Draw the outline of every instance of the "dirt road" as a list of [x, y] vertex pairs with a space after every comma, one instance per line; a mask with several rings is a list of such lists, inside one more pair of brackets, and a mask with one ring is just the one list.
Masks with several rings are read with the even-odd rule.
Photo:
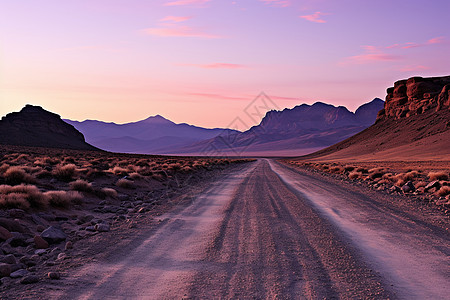
[[175, 211], [161, 217], [162, 221], [158, 229], [147, 236], [140, 237], [139, 246], [130, 252], [110, 254], [118, 259], [94, 262], [84, 266], [65, 280], [64, 288], [59, 287], [47, 293], [50, 298], [71, 299], [157, 299], [202, 298], [306, 299], [355, 298], [448, 299], [449, 259], [449, 232], [430, 223], [418, 213], [397, 209], [384, 200], [318, 177], [292, 170], [273, 161], [259, 160], [238, 173], [229, 174], [199, 195], [192, 204], [181, 211]]

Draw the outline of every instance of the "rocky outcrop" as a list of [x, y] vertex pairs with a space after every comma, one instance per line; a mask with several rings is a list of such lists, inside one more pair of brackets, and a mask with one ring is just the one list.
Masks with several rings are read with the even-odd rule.
[[450, 76], [446, 76], [444, 77], [433, 77], [427, 78], [417, 77], [413, 77], [406, 80], [401, 80], [394, 83], [394, 87], [387, 88], [387, 94], [384, 109], [379, 112], [377, 119], [379, 121], [387, 118], [392, 119], [399, 119], [416, 115], [421, 114], [427, 111], [432, 110], [438, 111], [441, 110], [450, 110]]
[[86, 143], [83, 135], [72, 126], [62, 121], [59, 115], [49, 112], [38, 106], [27, 105], [19, 112], [15, 112], [8, 114], [0, 120], [0, 144], [9, 145], [56, 148], [86, 150], [98, 150], [98, 149]]

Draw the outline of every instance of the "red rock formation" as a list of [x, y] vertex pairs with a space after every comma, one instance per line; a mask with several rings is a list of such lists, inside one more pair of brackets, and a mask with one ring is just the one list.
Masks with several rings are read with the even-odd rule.
[[394, 87], [388, 88], [384, 109], [379, 112], [377, 119], [379, 121], [387, 118], [392, 119], [398, 119], [420, 114], [432, 109], [436, 111], [450, 109], [450, 76], [443, 77], [433, 77], [427, 78], [417, 77], [413, 77], [406, 80], [401, 80], [394, 83]]

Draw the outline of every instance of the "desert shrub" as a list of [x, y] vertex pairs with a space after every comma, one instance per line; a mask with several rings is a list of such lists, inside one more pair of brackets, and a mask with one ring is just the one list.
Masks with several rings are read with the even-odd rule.
[[39, 179], [46, 178], [50, 178], [52, 175], [52, 173], [46, 170], [42, 170], [33, 175]]
[[362, 167], [358, 167], [356, 170], [356, 172], [367, 173], [368, 173], [368, 170], [367, 169]]
[[112, 173], [118, 176], [127, 176], [129, 174], [128, 170], [122, 167], [116, 166], [112, 169]]
[[360, 178], [362, 177], [362, 173], [360, 172], [352, 172], [350, 173], [349, 173], [348, 177], [351, 179], [355, 179]]
[[151, 176], [153, 174], [152, 170], [148, 167], [143, 167], [145, 168], [140, 168], [138, 171], [139, 174], [143, 176]]
[[406, 173], [403, 178], [405, 181], [409, 181], [412, 180], [418, 176], [420, 174], [416, 171], [410, 171]]
[[53, 175], [60, 180], [65, 181], [71, 181], [76, 175], [76, 166], [73, 164], [69, 164], [65, 165], [58, 165], [53, 171]]
[[450, 194], [450, 186], [442, 186], [436, 193], [437, 196], [443, 197]]
[[80, 204], [83, 197], [82, 196], [79, 192], [75, 191], [49, 191], [44, 193], [48, 198], [49, 199], [49, 203], [52, 207], [63, 208], [67, 208], [72, 204]]
[[35, 182], [35, 178], [28, 174], [20, 167], [16, 166], [12, 166], [7, 169], [4, 174], [5, 181], [9, 184], [14, 184], [12, 185], [23, 183], [33, 183]]
[[69, 185], [71, 190], [79, 191], [84, 192], [92, 193], [94, 190], [91, 183], [81, 179], [79, 179], [77, 180], [69, 183]]
[[97, 178], [102, 176], [106, 174], [101, 170], [94, 168], [89, 168], [89, 169], [85, 176], [88, 179], [93, 178]]
[[36, 186], [32, 185], [26, 185], [22, 184], [14, 186], [6, 185], [0, 185], [0, 196], [12, 194], [20, 194], [23, 199], [28, 202], [28, 207], [41, 208], [47, 206], [49, 200], [45, 196]]
[[180, 170], [184, 173], [188, 173], [192, 171], [194, 169], [190, 166], [185, 166]]
[[144, 167], [148, 167], [149, 165], [148, 160], [146, 159], [141, 159], [137, 161], [136, 164], [138, 166]]
[[369, 178], [373, 180], [376, 179], [381, 179], [383, 177], [384, 173], [385, 172], [380, 171], [376, 171], [370, 172], [369, 170]]
[[350, 172], [354, 170], [356, 168], [354, 166], [346, 165], [345, 167], [344, 165], [344, 169], [346, 172]]
[[0, 168], [0, 174], [2, 174], [11, 167], [10, 166], [9, 164], [5, 164], [5, 163], [1, 165]]
[[1, 194], [0, 197], [0, 208], [10, 209], [13, 208], [23, 209], [24, 210], [28, 210], [30, 206], [24, 195], [19, 193], [12, 193], [8, 194]]
[[75, 164], [76, 161], [75, 160], [73, 157], [67, 156], [69, 157], [65, 157], [63, 160], [63, 164]]
[[385, 173], [382, 177], [383, 180], [387, 180], [392, 181], [394, 176], [392, 173]]
[[420, 181], [416, 183], [415, 182], [415, 187], [418, 188], [424, 187], [427, 186], [428, 183], [424, 181]]
[[130, 180], [122, 178], [123, 179], [119, 179], [116, 183], [116, 186], [128, 189], [131, 189], [135, 187], [134, 182]]
[[133, 180], [138, 180], [143, 179], [143, 176], [141, 174], [134, 172], [135, 173], [131, 173], [128, 177]]
[[339, 166], [334, 166], [330, 168], [329, 171], [333, 173], [341, 173], [343, 170], [343, 168]]
[[154, 173], [153, 175], [152, 173], [152, 178], [158, 181], [163, 181], [164, 179], [164, 175], [160, 173]]
[[177, 171], [181, 169], [181, 164], [179, 163], [173, 163], [169, 165], [168, 168], [169, 170], [173, 171]]
[[112, 198], [116, 198], [117, 196], [117, 191], [111, 188], [102, 188], [101, 191], [104, 195]]
[[44, 157], [43, 160], [44, 164], [47, 165], [55, 165], [61, 162], [60, 161], [58, 158], [56, 158]]
[[431, 181], [438, 180], [448, 180], [448, 174], [445, 172], [430, 172], [429, 171], [428, 176]]

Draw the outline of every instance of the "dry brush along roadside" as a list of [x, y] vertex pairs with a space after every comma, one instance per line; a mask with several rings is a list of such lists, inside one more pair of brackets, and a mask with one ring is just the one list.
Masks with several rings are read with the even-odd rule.
[[292, 167], [296, 167], [305, 168], [313, 171], [327, 174], [359, 184], [365, 185], [372, 189], [391, 194], [403, 195], [427, 203], [435, 205], [447, 214], [449, 212], [450, 204], [450, 169], [447, 162], [387, 162], [353, 163], [307, 162], [295, 160], [283, 160], [284, 163]]
[[[119, 226], [135, 227], [137, 220], [168, 209], [177, 204], [177, 195], [185, 192], [192, 186], [209, 179], [212, 175], [226, 168], [249, 161], [241, 159], [201, 158], [191, 157], [173, 157], [117, 154], [95, 151], [73, 151], [38, 148], [0, 147], [0, 289], [4, 291], [18, 284], [31, 284], [44, 280], [41, 270], [44, 266], [49, 272], [45, 274], [46, 280], [59, 280], [61, 275], [57, 270], [56, 265], [67, 263], [78, 242], [109, 231]], [[55, 271], [50, 270], [55, 266]]]

